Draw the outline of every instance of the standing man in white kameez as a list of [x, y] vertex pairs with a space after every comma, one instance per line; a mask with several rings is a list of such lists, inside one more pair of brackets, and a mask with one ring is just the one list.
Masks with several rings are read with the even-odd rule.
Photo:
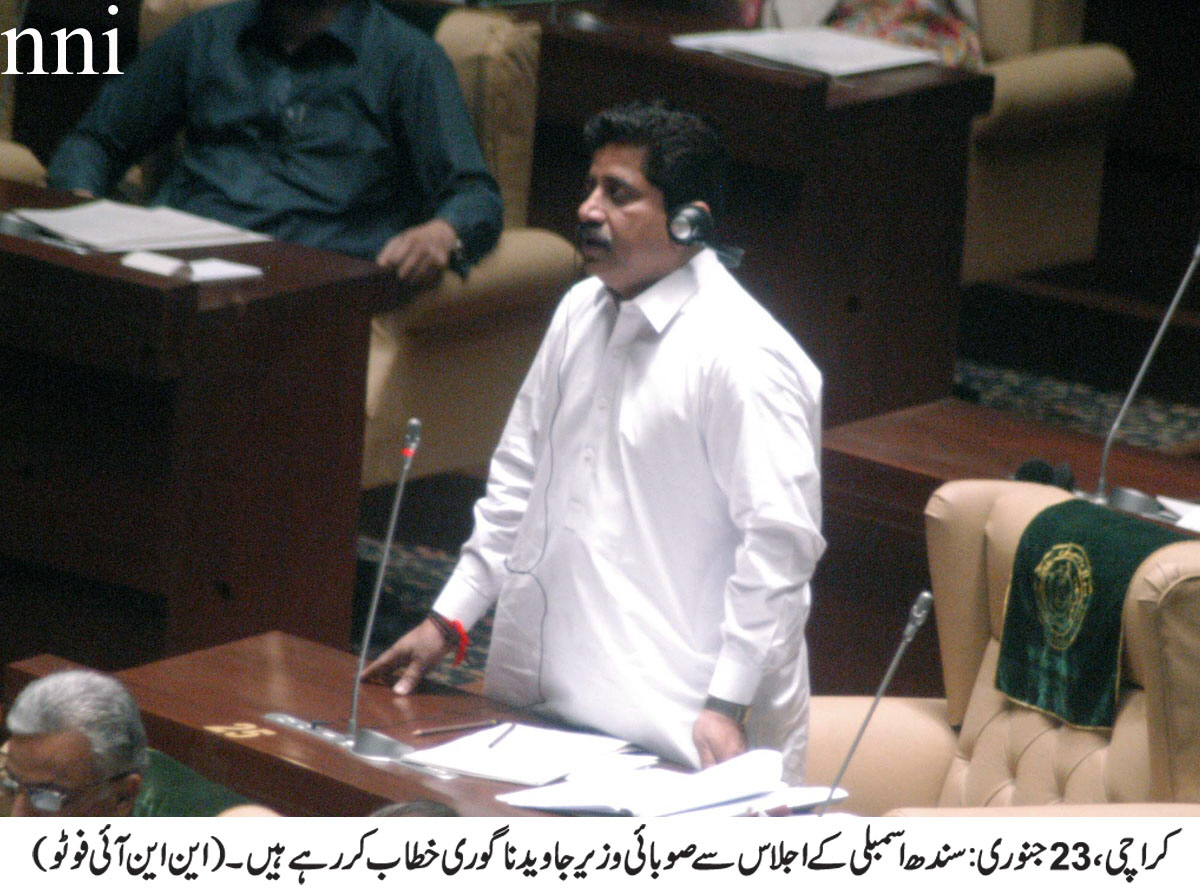
[[819, 472], [820, 374], [791, 336], [739, 286], [710, 247], [669, 233], [720, 209], [724, 153], [717, 133], [698, 117], [658, 104], [635, 103], [598, 114], [584, 132], [593, 157], [579, 214], [579, 243], [589, 277], [562, 299], [512, 410], [490, 469], [487, 492], [475, 508], [475, 529], [430, 616], [367, 667], [366, 677], [397, 679], [394, 692], [405, 695], [494, 603], [496, 613], [485, 678], [485, 694], [634, 742], [685, 765], [707, 766], [758, 746], [783, 751], [786, 780], [803, 779], [809, 691], [804, 628], [810, 605], [809, 581], [821, 552]]

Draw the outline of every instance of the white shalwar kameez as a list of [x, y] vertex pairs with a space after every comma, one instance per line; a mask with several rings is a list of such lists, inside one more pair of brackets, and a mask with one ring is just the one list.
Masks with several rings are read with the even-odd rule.
[[752, 706], [746, 727], [751, 745], [782, 750], [787, 780], [803, 778], [809, 690], [804, 628], [810, 604], [809, 580], [824, 546], [820, 531], [820, 374], [791, 336], [737, 284], [709, 249], [632, 299], [617, 303], [599, 279], [584, 280], [563, 297], [515, 403], [491, 465], [487, 493], [475, 507], [475, 529], [434, 608], [469, 627], [497, 602], [484, 693], [628, 740], [676, 761], [699, 766], [691, 729], [708, 694]]

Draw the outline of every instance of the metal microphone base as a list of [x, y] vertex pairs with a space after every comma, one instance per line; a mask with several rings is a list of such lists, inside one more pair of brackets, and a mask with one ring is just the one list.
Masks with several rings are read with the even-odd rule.
[[402, 761], [404, 756], [415, 750], [413, 746], [403, 743], [377, 731], [366, 728], [359, 728], [354, 736], [335, 730], [325, 722], [307, 720], [285, 713], [272, 712], [264, 715], [264, 720], [304, 734], [343, 749], [359, 758], [381, 764], [393, 764], [442, 779], [451, 779], [456, 775], [450, 772]]
[[381, 733], [367, 728], [359, 728], [353, 740], [349, 741], [350, 751], [359, 757], [372, 761], [399, 762], [403, 756], [414, 750], [413, 746], [404, 744]]
[[1083, 496], [1095, 504], [1160, 522], [1175, 523], [1180, 519], [1180, 515], [1167, 508], [1156, 498], [1133, 488], [1115, 487], [1108, 493], [1099, 492], [1089, 493]]

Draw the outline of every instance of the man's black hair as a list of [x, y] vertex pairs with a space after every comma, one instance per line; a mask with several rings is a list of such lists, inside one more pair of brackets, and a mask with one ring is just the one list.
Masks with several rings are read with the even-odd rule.
[[699, 115], [673, 107], [664, 101], [635, 101], [599, 112], [584, 127], [584, 141], [589, 153], [593, 155], [601, 147], [612, 144], [627, 145], [647, 149], [643, 172], [649, 182], [662, 191], [668, 214], [679, 206], [695, 201], [707, 202], [715, 218], [720, 216], [724, 203], [724, 171], [726, 159], [721, 137], [713, 124]]

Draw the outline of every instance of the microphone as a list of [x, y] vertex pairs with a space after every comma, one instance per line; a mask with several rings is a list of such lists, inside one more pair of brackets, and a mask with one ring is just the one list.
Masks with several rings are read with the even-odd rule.
[[877, 690], [867, 713], [830, 788], [829, 795], [816, 814], [822, 817], [836, 794], [838, 787], [861, 740], [877, 706], [891, 680], [903, 654], [919, 629], [927, 619], [933, 602], [932, 594], [926, 589], [918, 595], [912, 604], [907, 622], [902, 634], [901, 640], [882, 681]]
[[1096, 503], [1121, 508], [1122, 504], [1132, 506], [1137, 505], [1147, 509], [1136, 512], [1163, 513], [1163, 507], [1157, 500], [1134, 490], [1114, 490], [1111, 500], [1107, 488], [1107, 467], [1111, 449], [1120, 425], [1136, 394], [1165, 333], [1186, 292], [1200, 260], [1200, 240], [1198, 240], [1191, 261], [1161, 322], [1141, 365], [1108, 433], [1102, 453], [1097, 487], [1090, 499]]
[[385, 576], [388, 559], [394, 539], [399, 513], [407, 478], [421, 438], [422, 425], [419, 419], [412, 418], [408, 421], [402, 451], [402, 465], [394, 498], [392, 503], [381, 556], [379, 561], [361, 643], [358, 663], [355, 675], [350, 716], [347, 731], [351, 751], [363, 757], [390, 760], [394, 749], [401, 744], [386, 735], [358, 727], [358, 711], [361, 688], [361, 677], [364, 670]]

